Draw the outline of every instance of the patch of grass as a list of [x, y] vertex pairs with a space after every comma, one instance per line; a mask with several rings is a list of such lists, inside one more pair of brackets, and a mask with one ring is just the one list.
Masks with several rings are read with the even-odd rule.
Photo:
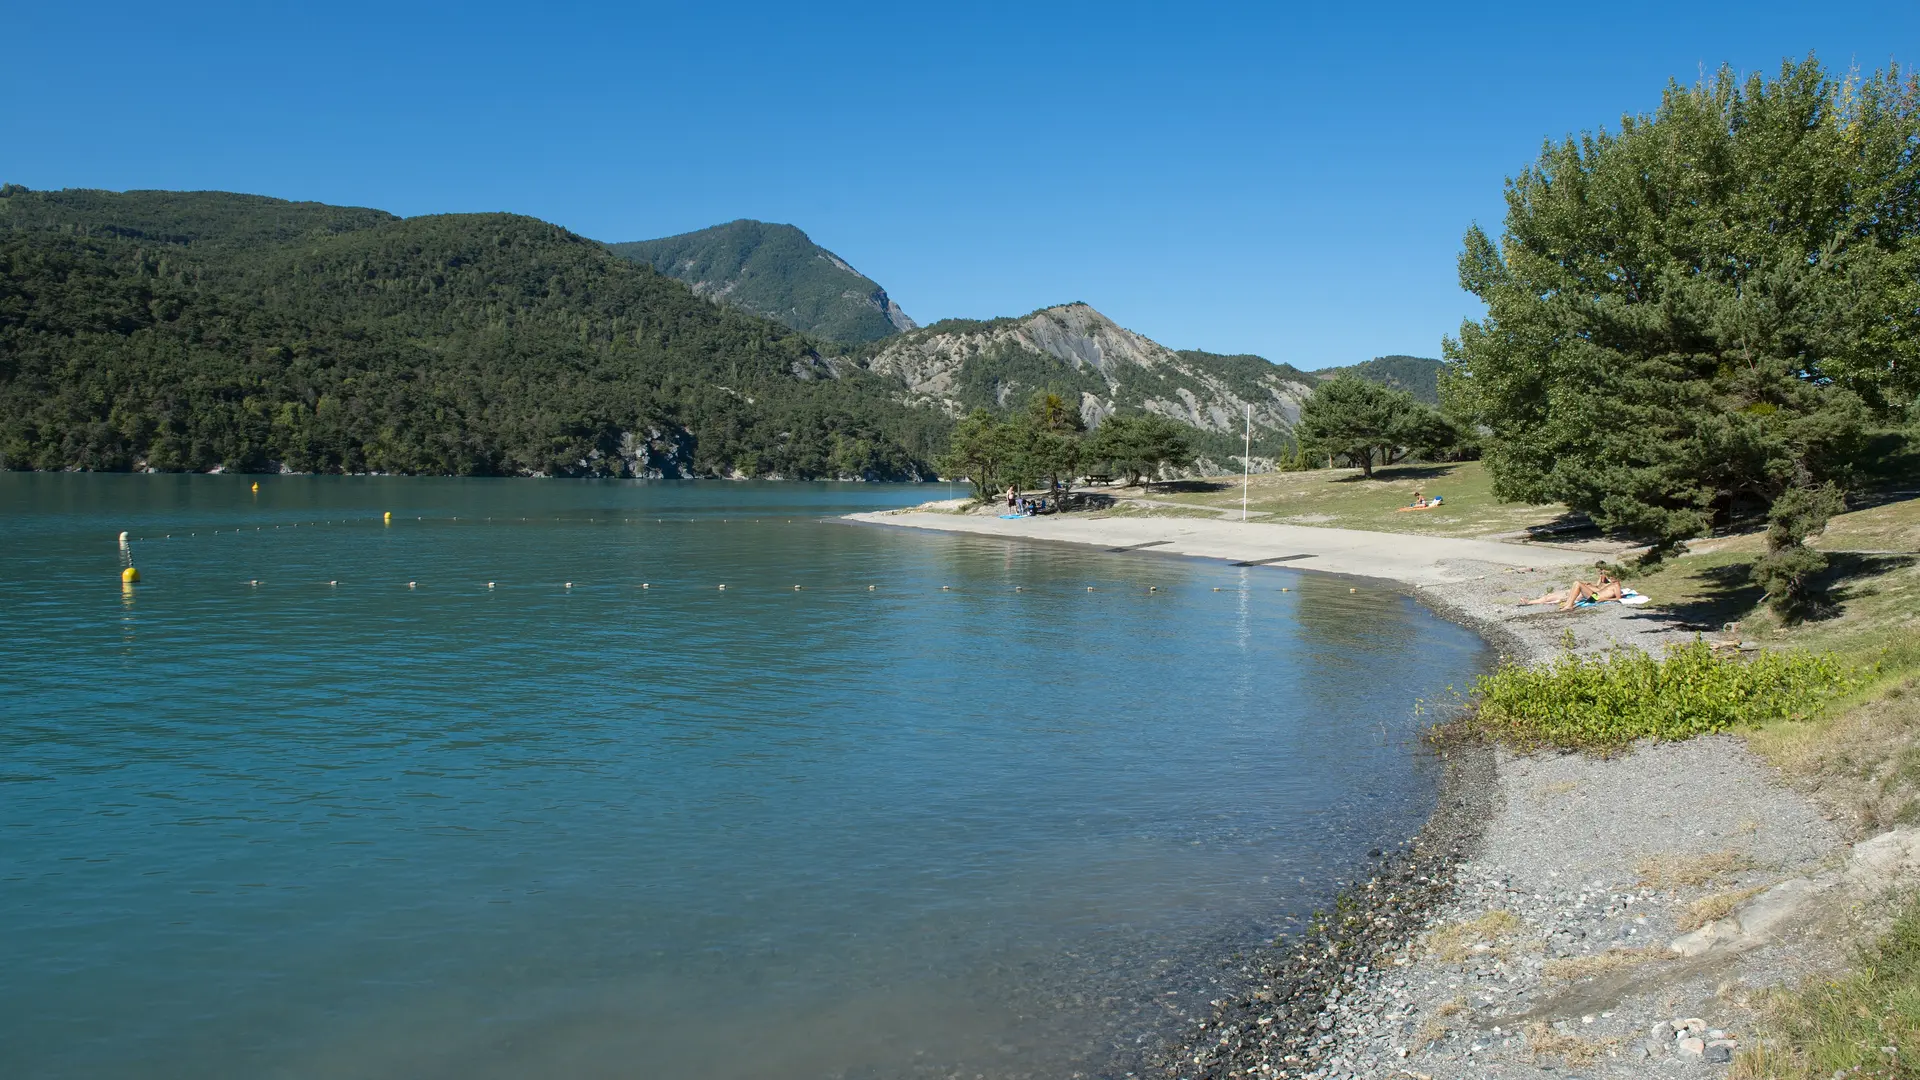
[[1813, 982], [1796, 991], [1771, 994], [1764, 1008], [1764, 1041], [1740, 1053], [1729, 1076], [1746, 1080], [1824, 1080], [1835, 1076], [1905, 1080], [1920, 1078], [1920, 900], [1910, 899], [1888, 932], [1857, 955], [1854, 971], [1844, 977]]
[[1424, 1021], [1415, 1037], [1415, 1045], [1427, 1045], [1441, 1041], [1448, 1037], [1453, 1029], [1449, 1021], [1465, 1014], [1467, 1010], [1465, 998], [1461, 996], [1456, 997], [1436, 1007], [1432, 1014]]
[[1484, 955], [1504, 957], [1507, 953], [1504, 941], [1524, 928], [1522, 922], [1510, 912], [1495, 908], [1470, 920], [1446, 924], [1431, 931], [1426, 942], [1427, 951], [1442, 963], [1456, 963]]
[[[1270, 473], [1252, 476], [1248, 491], [1250, 511], [1274, 515], [1266, 520], [1300, 524], [1448, 536], [1486, 536], [1518, 533], [1530, 526], [1549, 524], [1566, 516], [1566, 507], [1556, 504], [1537, 506], [1499, 502], [1492, 496], [1492, 480], [1480, 462], [1400, 465], [1376, 469], [1374, 480], [1362, 479], [1358, 470], [1342, 469]], [[1242, 487], [1237, 479], [1208, 490], [1173, 491], [1162, 485], [1141, 493], [1144, 497], [1239, 511]], [[1440, 508], [1403, 514], [1397, 509], [1411, 504], [1414, 490], [1444, 497]], [[1124, 498], [1137, 489], [1115, 491]]]
[[1605, 1043], [1558, 1031], [1545, 1023], [1534, 1023], [1527, 1028], [1525, 1035], [1530, 1055], [1536, 1063], [1548, 1058], [1558, 1058], [1565, 1068], [1578, 1068], [1590, 1064], [1607, 1048]]
[[1742, 903], [1763, 892], [1771, 886], [1764, 885], [1743, 889], [1716, 893], [1691, 902], [1677, 921], [1677, 929], [1683, 932], [1694, 930], [1725, 917]]
[[1783, 725], [1755, 733], [1751, 740], [1758, 751], [1802, 781], [1827, 803], [1853, 816], [1861, 834], [1920, 822], [1920, 676], [1904, 675], [1882, 687], [1872, 696], [1814, 725]]
[[1568, 981], [1577, 981], [1656, 961], [1672, 959], [1675, 955], [1665, 948], [1649, 947], [1610, 949], [1593, 955], [1551, 960], [1543, 968], [1543, 977]]
[[1477, 680], [1472, 695], [1475, 706], [1465, 721], [1475, 733], [1524, 749], [1552, 747], [1593, 751], [1615, 750], [1643, 738], [1673, 740], [1781, 720], [1807, 718], [1822, 703], [1858, 684], [1862, 676], [1836, 657], [1803, 652], [1763, 653], [1748, 660], [1720, 656], [1699, 640], [1669, 649], [1660, 659], [1636, 650], [1621, 650], [1590, 658], [1569, 654], [1549, 665], [1530, 667], [1510, 662]]
[[1756, 865], [1746, 854], [1729, 849], [1717, 852], [1701, 854], [1675, 854], [1654, 856], [1642, 860], [1637, 867], [1641, 886], [1662, 889], [1681, 887], [1698, 887], [1725, 875], [1752, 868]]

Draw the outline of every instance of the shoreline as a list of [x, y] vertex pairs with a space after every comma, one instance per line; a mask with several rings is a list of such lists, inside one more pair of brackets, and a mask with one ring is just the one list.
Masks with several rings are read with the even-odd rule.
[[[1233, 983], [1205, 1017], [1170, 1038], [1137, 1075], [1182, 1080], [1340, 1080], [1375, 1076], [1435, 1080], [1530, 1077], [1556, 1067], [1584, 1077], [1719, 1077], [1732, 1053], [1751, 1042], [1762, 990], [1836, 961], [1833, 935], [1805, 912], [1776, 932], [1684, 961], [1666, 944], [1696, 926], [1702, 905], [1744, 903], [1789, 873], [1801, 882], [1846, 860], [1843, 833], [1810, 798], [1790, 788], [1735, 735], [1642, 746], [1608, 759], [1561, 754], [1520, 755], [1486, 746], [1435, 747], [1444, 768], [1435, 810], [1412, 843], [1384, 853], [1366, 878], [1347, 883], [1307, 930], [1222, 962]], [[1381, 580], [1479, 635], [1501, 658], [1532, 665], [1561, 654], [1629, 647], [1655, 652], [1701, 631], [1655, 609], [1607, 605], [1568, 612], [1515, 607], [1514, 600], [1577, 573], [1594, 556], [1518, 544], [1201, 519], [1008, 520], [910, 510], [849, 515], [852, 521], [976, 536], [1250, 563]]]

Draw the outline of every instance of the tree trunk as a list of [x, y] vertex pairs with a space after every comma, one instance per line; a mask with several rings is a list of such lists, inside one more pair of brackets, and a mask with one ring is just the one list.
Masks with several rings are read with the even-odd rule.
[[1371, 447], [1363, 449], [1360, 455], [1360, 461], [1364, 477], [1369, 479], [1373, 477], [1373, 451]]

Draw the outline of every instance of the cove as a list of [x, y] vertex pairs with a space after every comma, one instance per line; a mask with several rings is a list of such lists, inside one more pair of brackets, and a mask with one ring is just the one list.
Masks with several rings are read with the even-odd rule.
[[[11, 1076], [743, 1077], [1121, 1074], [1137, 1049], [1207, 998], [1209, 961], [1279, 931], [1428, 816], [1437, 783], [1412, 705], [1470, 677], [1487, 659], [1480, 639], [1392, 591], [1294, 571], [851, 526], [837, 516], [944, 496], [936, 486], [290, 477], [0, 474], [0, 838], [0, 1034]], [[122, 592], [115, 534], [128, 530], [144, 584]]]

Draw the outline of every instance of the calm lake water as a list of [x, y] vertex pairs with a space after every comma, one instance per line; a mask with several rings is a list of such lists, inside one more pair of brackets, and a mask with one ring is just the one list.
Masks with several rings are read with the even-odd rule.
[[[832, 516], [943, 496], [945, 487], [270, 477], [129, 476], [0, 475], [0, 1074], [27, 1077], [827, 1077], [1101, 1075], [1209, 994], [1211, 960], [1273, 934], [1426, 817], [1436, 786], [1411, 707], [1479, 669], [1483, 645], [1397, 593], [1297, 572], [853, 526]], [[145, 583], [123, 595], [115, 534], [125, 529]]]

